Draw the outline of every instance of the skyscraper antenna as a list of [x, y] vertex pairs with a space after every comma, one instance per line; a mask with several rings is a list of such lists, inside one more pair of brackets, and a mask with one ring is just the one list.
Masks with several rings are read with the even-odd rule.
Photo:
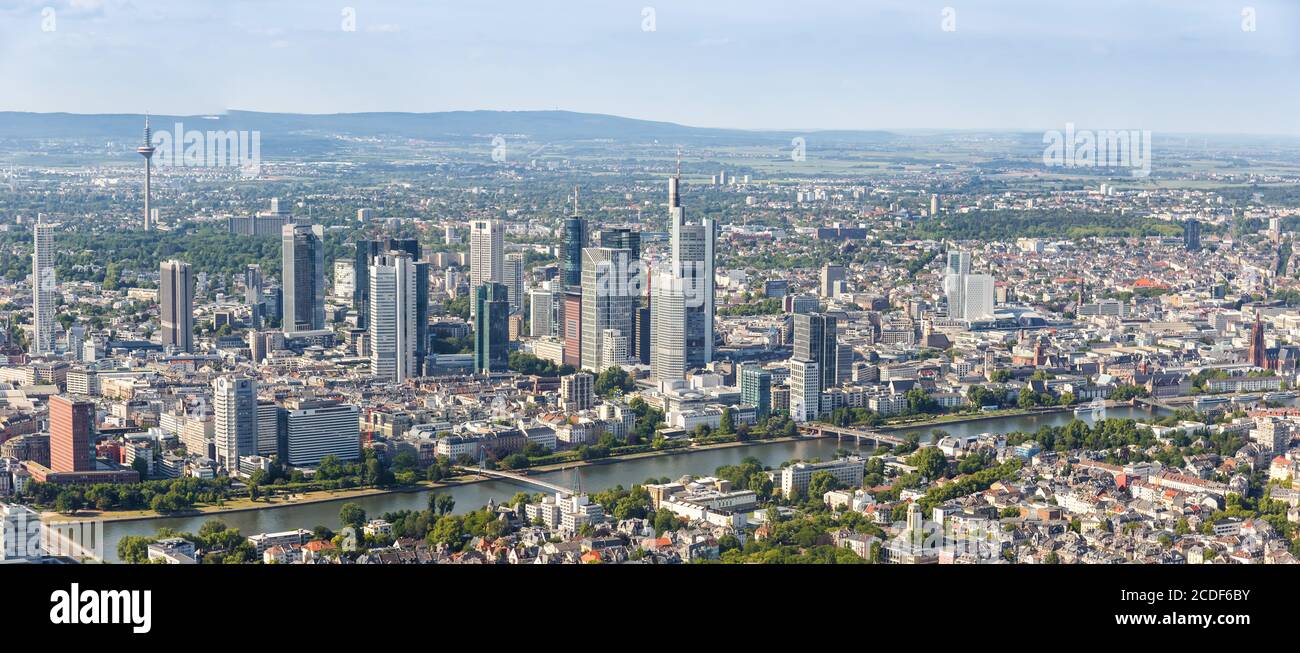
[[680, 145], [677, 149], [676, 164], [676, 170], [675, 175], [678, 180], [680, 180], [681, 154], [681, 150]]
[[575, 185], [574, 198], [574, 215], [579, 215], [579, 185]]

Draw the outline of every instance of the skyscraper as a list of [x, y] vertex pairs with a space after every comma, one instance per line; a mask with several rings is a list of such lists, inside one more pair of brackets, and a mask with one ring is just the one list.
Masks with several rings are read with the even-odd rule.
[[[604, 370], [603, 363], [604, 340], [607, 330], [615, 330], [625, 339], [633, 330], [633, 319], [638, 297], [632, 294], [627, 274], [630, 270], [630, 250], [593, 247], [583, 249], [583, 260], [581, 354], [581, 364], [583, 368], [599, 372]], [[626, 343], [623, 350], [626, 358]]]
[[417, 277], [415, 263], [408, 252], [394, 250], [372, 259], [368, 273], [369, 285], [369, 323], [370, 365], [371, 374], [377, 377], [401, 382], [419, 374], [416, 358], [418, 334], [417, 325]]
[[561, 268], [561, 276], [563, 283], [566, 287], [576, 287], [581, 285], [582, 250], [587, 246], [587, 221], [578, 213], [578, 191], [575, 187], [574, 200], [574, 213], [565, 220], [563, 238]]
[[600, 245], [607, 248], [618, 249], [628, 249], [632, 260], [639, 260], [641, 256], [641, 234], [639, 230], [625, 227], [603, 228], [600, 233]]
[[770, 372], [756, 365], [751, 364], [741, 367], [740, 380], [741, 399], [743, 403], [754, 406], [757, 418], [764, 419], [769, 415], [771, 408], [771, 386], [772, 376]]
[[1184, 246], [1187, 251], [1199, 251], [1201, 248], [1201, 224], [1198, 220], [1190, 219], [1182, 222]]
[[525, 259], [523, 253], [512, 253], [505, 256], [503, 270], [504, 274], [503, 281], [508, 288], [510, 309], [512, 314], [522, 313], [522, 307], [524, 287], [524, 275]]
[[146, 160], [145, 170], [143, 224], [144, 231], [148, 231], [152, 229], [150, 204], [151, 200], [151, 159], [156, 150], [151, 143], [151, 130], [147, 114], [145, 120], [143, 144], [135, 150]]
[[250, 309], [250, 322], [253, 329], [257, 330], [263, 328], [265, 313], [265, 302], [263, 296], [264, 280], [259, 264], [249, 264], [245, 271], [246, 303]]
[[790, 411], [792, 419], [798, 422], [811, 421], [817, 419], [821, 412], [821, 388], [820, 383], [821, 371], [817, 362], [795, 358], [789, 362], [790, 372], [789, 382], [790, 388]]
[[91, 453], [93, 449], [92, 435], [95, 419], [95, 408], [93, 403], [75, 401], [60, 395], [56, 395], [49, 398], [50, 443], [50, 468], [56, 472], [79, 472], [95, 470]]
[[283, 308], [282, 330], [288, 332], [320, 330], [325, 328], [324, 298], [325, 294], [325, 275], [323, 229], [320, 225], [298, 225], [286, 224], [282, 230], [282, 255]]
[[504, 281], [504, 229], [501, 223], [495, 220], [477, 220], [471, 222], [470, 241], [470, 285], [472, 290], [482, 284]]
[[555, 332], [553, 319], [555, 306], [554, 293], [548, 289], [534, 289], [529, 292], [529, 313], [530, 335], [534, 337], [553, 336]]
[[[703, 367], [713, 360], [714, 332], [714, 251], [716, 239], [716, 222], [705, 217], [696, 223], [687, 223], [679, 198], [679, 177], [669, 178], [669, 217], [672, 256], [667, 270], [656, 270], [651, 279], [652, 342], [651, 346], [652, 368], [656, 377], [661, 380], [680, 378], [686, 369]], [[664, 360], [655, 363], [656, 355]]]
[[255, 380], [245, 377], [219, 376], [214, 383], [214, 440], [218, 465], [229, 471], [237, 471], [239, 458], [243, 456], [255, 455], [258, 451], [258, 416]]
[[582, 295], [580, 286], [565, 289], [560, 311], [561, 321], [561, 337], [564, 342], [564, 363], [580, 369], [582, 362]]
[[651, 277], [651, 363], [652, 375], [656, 380], [669, 381], [683, 378], [688, 368], [685, 348], [686, 332], [686, 319], [685, 294], [682, 289], [683, 279], [672, 274], [656, 274]]
[[53, 249], [53, 233], [54, 225], [44, 223], [38, 215], [38, 222], [33, 229], [32, 281], [33, 287], [33, 319], [35, 330], [35, 337], [30, 349], [31, 353], [37, 355], [55, 353], [54, 317], [56, 298], [57, 280]]
[[193, 302], [194, 286], [190, 263], [170, 259], [160, 264], [159, 305], [161, 328], [161, 341], [164, 347], [170, 346], [181, 352], [191, 352], [193, 348]]
[[817, 313], [810, 314], [796, 314], [792, 316], [794, 328], [794, 343], [793, 358], [816, 363], [821, 375], [818, 387], [818, 392], [835, 386], [837, 382], [837, 368], [839, 357], [837, 321], [834, 316]]
[[508, 320], [509, 312], [508, 289], [501, 283], [486, 283], [475, 288], [473, 292], [475, 308], [475, 372], [483, 374], [506, 371], [508, 367], [508, 351], [509, 331]]
[[843, 282], [846, 278], [845, 269], [842, 265], [826, 263], [822, 266], [820, 274], [820, 295], [823, 297], [834, 297], [836, 293], [836, 286], [837, 282]]
[[370, 296], [369, 269], [375, 258], [387, 252], [399, 251], [407, 253], [414, 265], [415, 293], [415, 331], [412, 339], [416, 347], [414, 356], [416, 376], [422, 375], [428, 347], [429, 300], [428, 296], [430, 267], [429, 263], [421, 260], [421, 250], [417, 239], [388, 239], [384, 240], [360, 240], [356, 242], [353, 263], [354, 286], [352, 296], [354, 308], [358, 316], [358, 328], [367, 329], [369, 324]]

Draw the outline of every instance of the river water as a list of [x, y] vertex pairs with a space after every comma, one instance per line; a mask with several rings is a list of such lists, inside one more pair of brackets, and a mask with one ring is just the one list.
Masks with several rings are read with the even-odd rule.
[[[790, 459], [832, 458], [839, 449], [854, 449], [856, 445], [827, 438], [694, 451], [678, 454], [610, 462], [537, 476], [573, 488], [576, 471], [583, 491], [596, 491], [620, 485], [627, 487], [654, 478], [708, 475], [720, 466], [738, 463], [746, 457], [753, 457], [773, 468]], [[308, 528], [323, 525], [336, 530], [339, 524], [339, 512], [344, 500], [220, 514], [110, 522], [104, 525], [105, 560], [116, 561], [117, 541], [128, 535], [153, 535], [158, 528], [168, 527], [183, 532], [196, 532], [204, 521], [216, 517], [245, 535]], [[520, 491], [537, 492], [541, 489], [503, 480], [495, 480], [437, 489], [360, 497], [347, 500], [358, 504], [371, 516], [405, 509], [420, 510], [426, 508], [431, 493], [452, 495], [457, 513], [479, 509], [493, 499], [501, 503]], [[916, 432], [925, 436], [937, 427], [955, 436], [973, 435], [988, 432], [1034, 431], [1045, 425], [1063, 425], [1075, 418], [1071, 411], [1040, 415], [1004, 417], [971, 422], [904, 429], [896, 433]], [[1121, 407], [1108, 410], [1108, 417], [1149, 417], [1152, 413], [1144, 408]]]

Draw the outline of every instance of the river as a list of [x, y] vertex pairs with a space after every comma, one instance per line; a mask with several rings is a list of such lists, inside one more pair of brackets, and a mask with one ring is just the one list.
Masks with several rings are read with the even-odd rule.
[[[708, 475], [720, 466], [737, 463], [747, 457], [753, 457], [773, 468], [790, 459], [833, 458], [838, 449], [855, 447], [832, 439], [817, 439], [702, 450], [669, 455], [609, 462], [577, 468], [582, 490], [595, 491], [619, 485], [628, 487], [651, 478], [676, 478], [686, 475]], [[216, 517], [245, 535], [314, 527], [320, 524], [337, 530], [339, 510], [344, 501], [329, 501], [278, 508], [180, 517], [106, 522], [104, 534], [106, 560], [116, 561], [117, 542], [128, 535], [153, 535], [157, 529], [167, 527], [182, 532], [196, 532], [204, 521]], [[455, 499], [455, 512], [464, 512], [481, 508], [492, 499], [502, 503], [520, 491], [537, 492], [541, 490], [509, 481], [495, 480], [422, 491], [393, 493], [353, 498], [348, 500], [358, 504], [371, 516], [407, 509], [421, 510], [427, 507], [430, 493], [449, 494]], [[1064, 425], [1075, 418], [1071, 411], [1039, 415], [1002, 417], [978, 421], [917, 427], [899, 430], [895, 433], [919, 433], [926, 436], [937, 427], [955, 436], [994, 432], [1033, 431], [1045, 425]], [[1143, 408], [1121, 407], [1108, 410], [1108, 417], [1149, 417], [1153, 413]], [[558, 484], [573, 487], [575, 469], [537, 475]]]

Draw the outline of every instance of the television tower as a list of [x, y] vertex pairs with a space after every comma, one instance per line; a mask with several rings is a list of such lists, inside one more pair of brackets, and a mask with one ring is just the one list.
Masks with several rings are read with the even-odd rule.
[[148, 114], [146, 114], [144, 130], [144, 141], [142, 146], [137, 148], [137, 153], [144, 157], [146, 162], [145, 169], [144, 198], [144, 231], [150, 231], [152, 227], [151, 218], [150, 202], [151, 188], [151, 159], [156, 150], [151, 143], [151, 130], [149, 124]]

